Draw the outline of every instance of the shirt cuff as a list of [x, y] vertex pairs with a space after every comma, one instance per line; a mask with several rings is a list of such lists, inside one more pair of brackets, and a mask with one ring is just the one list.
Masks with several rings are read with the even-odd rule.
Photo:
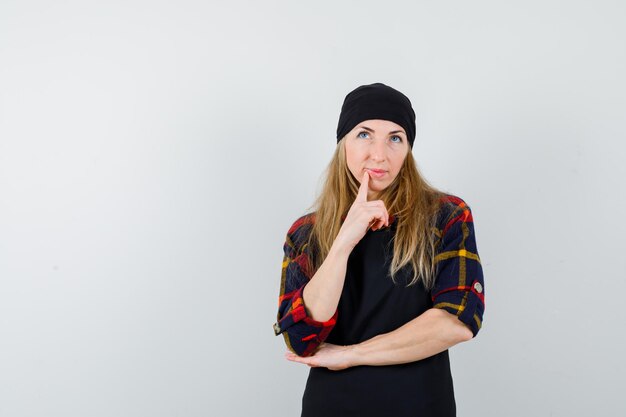
[[323, 321], [314, 320], [311, 316], [307, 314], [303, 297], [304, 286], [295, 291], [292, 297], [291, 310], [282, 318], [273, 324], [275, 335], [279, 335], [288, 329], [293, 325], [299, 322], [303, 322], [310, 327], [312, 331], [318, 331], [309, 335], [311, 336], [318, 334], [324, 329], [335, 325], [337, 316], [337, 310], [335, 313], [330, 319]]
[[473, 336], [476, 336], [482, 325], [482, 318], [484, 310], [484, 297], [483, 286], [478, 280], [474, 280], [470, 286], [457, 286], [444, 289], [433, 296], [433, 307], [443, 309], [456, 316], [471, 329]]

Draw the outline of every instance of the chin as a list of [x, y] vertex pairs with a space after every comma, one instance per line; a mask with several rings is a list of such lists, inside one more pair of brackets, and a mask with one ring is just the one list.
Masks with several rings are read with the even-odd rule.
[[370, 180], [370, 188], [373, 190], [377, 190], [381, 191], [385, 189], [389, 184], [390, 186], [390, 182], [385, 182], [383, 183], [379, 181], [374, 180]]
[[388, 187], [386, 186], [382, 187], [370, 187], [372, 191], [379, 193], [383, 191]]

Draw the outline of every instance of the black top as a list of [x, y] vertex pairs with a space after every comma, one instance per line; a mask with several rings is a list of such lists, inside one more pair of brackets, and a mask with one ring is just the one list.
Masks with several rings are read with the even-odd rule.
[[[419, 361], [404, 364], [380, 366], [358, 366], [339, 371], [333, 371], [323, 367], [310, 368], [302, 403], [302, 417], [389, 417], [448, 417], [457, 415], [448, 352], [448, 350]], [[396, 230], [397, 218], [389, 227], [375, 231], [369, 230], [353, 250], [348, 260], [344, 286], [338, 306], [338, 321], [325, 342], [340, 345], [357, 344], [380, 334], [392, 331], [415, 318], [433, 306], [430, 294], [420, 282], [409, 287], [405, 287], [412, 275], [408, 264], [397, 273], [395, 286], [388, 273], [393, 247], [392, 238]]]

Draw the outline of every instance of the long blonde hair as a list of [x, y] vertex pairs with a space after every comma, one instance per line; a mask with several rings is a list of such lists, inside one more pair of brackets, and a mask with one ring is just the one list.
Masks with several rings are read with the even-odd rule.
[[[379, 197], [384, 203], [389, 214], [397, 217], [397, 227], [393, 242], [393, 257], [388, 273], [396, 284], [396, 274], [401, 268], [410, 263], [414, 274], [407, 286], [415, 285], [420, 279], [426, 289], [432, 289], [435, 277], [435, 266], [434, 259], [437, 240], [436, 218], [440, 203], [440, 198], [445, 194], [426, 182], [419, 172], [410, 148], [399, 172], [392, 183], [380, 193]], [[309, 210], [314, 209], [314, 221], [307, 243], [310, 248], [314, 248], [311, 261], [313, 268], [312, 272], [317, 271], [328, 254], [333, 243], [340, 230], [342, 223], [358, 192], [359, 183], [349, 170], [346, 159], [345, 144], [346, 136], [339, 141], [326, 171], [325, 181], [321, 192]]]

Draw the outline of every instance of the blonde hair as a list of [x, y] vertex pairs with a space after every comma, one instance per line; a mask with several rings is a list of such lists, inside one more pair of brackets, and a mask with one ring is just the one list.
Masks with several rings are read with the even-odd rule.
[[[397, 272], [410, 262], [414, 274], [407, 286], [415, 285], [420, 279], [426, 289], [432, 289], [435, 277], [435, 264], [434, 259], [437, 240], [436, 218], [441, 198], [445, 194], [427, 183], [419, 172], [410, 148], [399, 172], [392, 183], [380, 193], [378, 198], [383, 201], [389, 214], [397, 217], [397, 226], [393, 242], [393, 258], [390, 265], [389, 274], [395, 284]], [[309, 209], [315, 209], [315, 219], [307, 243], [310, 248], [314, 248], [311, 261], [314, 273], [319, 268], [326, 257], [341, 227], [343, 219], [354, 201], [360, 185], [347, 166], [344, 137], [338, 143], [332, 158], [326, 170], [325, 181], [321, 192]]]

